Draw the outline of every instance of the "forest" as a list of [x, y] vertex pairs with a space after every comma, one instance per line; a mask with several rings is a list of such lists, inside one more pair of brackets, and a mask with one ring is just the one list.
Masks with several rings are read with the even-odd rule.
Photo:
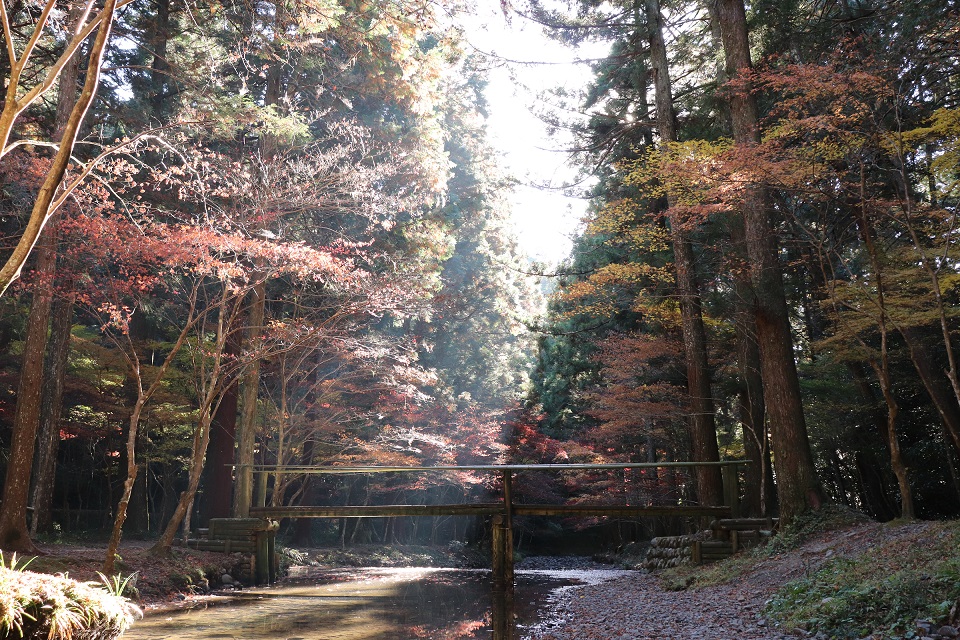
[[[950, 0], [731, 0], [503, 1], [504, 19], [530, 21], [567, 46], [610, 43], [583, 92], [556, 91], [538, 98], [539, 117], [574, 141], [567, 151], [584, 179], [567, 189], [590, 203], [571, 255], [557, 266], [531, 264], [513, 237], [507, 195], [517, 178], [504, 174], [487, 132], [486, 58], [471, 49], [454, 0], [102, 0], [3, 0], [5, 102], [0, 117], [0, 224], [5, 264], [0, 271], [0, 473], [0, 549], [31, 553], [37, 540], [92, 537], [109, 540], [107, 572], [122, 536], [154, 539], [156, 551], [169, 551], [180, 531], [241, 512], [254, 495], [238, 468], [266, 466], [409, 466], [741, 460], [744, 511], [789, 521], [828, 502], [848, 505], [880, 520], [960, 516], [960, 370], [956, 350], [960, 265], [955, 257], [960, 197], [960, 4]], [[498, 490], [495, 478], [467, 470], [444, 475], [279, 476], [269, 490], [269, 504], [425, 504], [474, 500]], [[524, 502], [721, 504], [720, 467], [700, 467], [696, 473], [584, 472], [519, 478], [515, 491]], [[471, 540], [483, 532], [450, 518], [294, 522], [282, 534], [297, 544]], [[588, 527], [619, 544], [623, 536], [653, 533], [598, 520], [550, 526], [533, 518], [518, 526], [532, 538]]]

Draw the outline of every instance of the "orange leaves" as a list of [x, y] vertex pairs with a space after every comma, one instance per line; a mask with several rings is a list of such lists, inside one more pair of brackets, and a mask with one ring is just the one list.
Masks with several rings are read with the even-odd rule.
[[[858, 60], [855, 68], [846, 67], [847, 61], [832, 61], [816, 64], [779, 64], [774, 59], [764, 69], [754, 73], [755, 90], [773, 93], [777, 98], [767, 119], [769, 123], [787, 121], [804, 122], [809, 117], [814, 117], [808, 123], [814, 128], [832, 129], [837, 128], [847, 129], [870, 118], [880, 103], [894, 96], [894, 88], [871, 60]], [[848, 49], [841, 49], [841, 55], [848, 55]], [[822, 115], [827, 118], [815, 118]]]
[[590, 434], [589, 439], [603, 446], [624, 447], [649, 435], [662, 435], [665, 429], [682, 429], [688, 401], [684, 384], [681, 345], [676, 341], [663, 337], [635, 333], [615, 335], [599, 343], [599, 350], [595, 358], [601, 365], [602, 384], [587, 395], [592, 407], [590, 413], [601, 422]]

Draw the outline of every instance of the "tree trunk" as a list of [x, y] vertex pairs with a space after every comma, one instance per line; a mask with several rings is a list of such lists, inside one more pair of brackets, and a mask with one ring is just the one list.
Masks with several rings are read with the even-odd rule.
[[[237, 426], [236, 440], [237, 444], [236, 460], [237, 470], [254, 465], [254, 451], [256, 442], [258, 409], [258, 399], [260, 380], [260, 359], [254, 357], [243, 377], [242, 388], [241, 416]], [[248, 321], [246, 342], [248, 350], [255, 350], [259, 348], [265, 315], [266, 283], [263, 279], [252, 289]], [[242, 517], [248, 514], [248, 510], [253, 501], [252, 474], [238, 473], [234, 494], [232, 513], [233, 517]]]
[[[234, 294], [224, 285], [218, 307], [218, 316], [215, 345], [207, 356], [213, 362], [211, 370], [199, 372], [201, 380], [201, 397], [198, 422], [194, 432], [188, 477], [188, 487], [181, 494], [173, 514], [156, 543], [151, 547], [150, 552], [155, 555], [169, 555], [178, 529], [190, 510], [198, 489], [211, 436], [211, 424], [223, 397], [225, 386], [230, 384], [231, 380], [224, 380], [224, 372], [226, 344], [229, 339], [229, 329], [234, 323], [237, 316], [236, 301], [230, 297]], [[186, 337], [188, 326], [180, 336]]]
[[206, 453], [210, 439], [210, 424], [212, 419], [209, 404], [206, 409], [202, 409], [200, 420], [195, 430], [191, 454], [187, 489], [182, 493], [172, 516], [158, 540], [150, 549], [151, 553], [158, 555], [165, 555], [169, 554], [178, 529], [185, 518], [192, 504], [200, 483]]
[[135, 457], [139, 420], [147, 398], [142, 392], [136, 402], [130, 416], [126, 445], [126, 476], [121, 497], [117, 505], [112, 532], [109, 541], [102, 573], [109, 576], [115, 574], [115, 565], [124, 522], [125, 522], [127, 510], [138, 470]]
[[952, 392], [947, 379], [936, 370], [930, 348], [923, 338], [921, 328], [900, 325], [898, 329], [907, 344], [912, 362], [941, 419], [948, 442], [952, 444], [955, 451], [960, 455], [960, 407], [957, 403], [957, 398]]
[[[37, 195], [25, 227], [12, 253], [0, 269], [0, 295], [6, 292], [12, 282], [17, 278], [39, 239], [51, 215], [51, 209], [71, 159], [73, 149], [82, 123], [94, 99], [99, 82], [102, 63], [114, 18], [117, 0], [107, 0], [100, 13], [101, 17], [94, 42], [89, 46], [89, 59], [82, 89], [60, 134], [60, 144]], [[7, 97], [0, 119], [0, 151], [5, 148], [18, 113], [17, 91], [19, 78], [10, 77], [7, 88]], [[0, 514], [0, 545], [3, 541], [5, 525]], [[31, 455], [33, 447], [32, 442], [37, 426], [33, 425], [33, 433], [29, 434]], [[21, 507], [10, 505], [3, 508], [16, 511]], [[11, 497], [18, 495], [22, 490], [14, 489]], [[68, 46], [76, 43], [77, 38], [73, 38]], [[21, 58], [21, 63], [26, 62], [26, 58]], [[32, 460], [25, 463], [28, 468]]]
[[886, 432], [892, 469], [897, 479], [900, 493], [901, 517], [912, 520], [915, 516], [912, 490], [909, 480], [908, 470], [901, 452], [896, 426], [899, 409], [893, 391], [892, 381], [890, 376], [888, 316], [885, 303], [885, 281], [879, 255], [873, 240], [873, 236], [866, 209], [867, 196], [864, 165], [861, 161], [860, 170], [860, 192], [861, 200], [859, 209], [861, 234], [873, 272], [873, 285], [876, 289], [876, 301], [878, 313], [877, 324], [881, 339], [879, 359], [871, 358], [869, 362], [876, 373], [887, 409]]
[[[0, 512], [0, 548], [24, 552], [36, 552], [26, 524], [26, 510], [30, 485], [36, 438], [39, 431], [44, 384], [44, 356], [47, 350], [48, 328], [54, 294], [58, 235], [56, 225], [51, 225], [41, 234], [37, 244], [36, 279], [24, 347], [10, 455]], [[73, 118], [78, 106], [77, 83], [81, 56], [76, 52], [63, 67], [59, 80], [60, 91], [55, 118], [53, 139], [60, 142], [67, 134], [67, 145], [72, 146], [79, 127], [79, 119]], [[76, 23], [82, 14], [76, 9], [70, 13], [71, 22]], [[50, 446], [45, 445], [40, 454], [49, 454]], [[52, 189], [59, 185], [59, 177], [55, 184], [47, 185]], [[61, 158], [63, 154], [59, 151], [56, 157]], [[32, 529], [36, 532], [36, 525], [32, 523]], [[47, 193], [52, 200], [52, 190]], [[62, 378], [57, 382], [62, 386]]]
[[[881, 465], [872, 451], [857, 447], [854, 453], [854, 461], [860, 477], [862, 491], [861, 500], [866, 512], [880, 521], [886, 521], [895, 517], [895, 506], [891, 503], [887, 489], [880, 471]], [[885, 417], [879, 407], [879, 401], [868, 379], [865, 367], [861, 363], [848, 362], [846, 366], [865, 405], [870, 408], [869, 414], [872, 420], [875, 431], [868, 435], [875, 441], [879, 438], [883, 448], [887, 446], [882, 436], [886, 429]]]
[[51, 311], [52, 321], [44, 371], [45, 389], [41, 406], [40, 429], [32, 495], [33, 512], [30, 533], [33, 537], [39, 532], [48, 532], [52, 525], [52, 503], [60, 438], [60, 420], [63, 402], [63, 391], [70, 346], [71, 331], [73, 323], [73, 298], [60, 296], [54, 300]]
[[[770, 418], [771, 438], [777, 475], [781, 523], [787, 524], [798, 515], [822, 502], [822, 493], [818, 482], [804, 417], [781, 267], [779, 262], [776, 237], [766, 190], [758, 185], [747, 189], [742, 206], [748, 258], [754, 295], [753, 304], [760, 353], [765, 405]], [[724, 48], [727, 74], [732, 78], [751, 67], [748, 37], [743, 0], [714, 0]], [[735, 143], [742, 146], [756, 145], [761, 140], [755, 98], [747, 92], [731, 91], [728, 100]]]
[[[696, 275], [693, 247], [683, 228], [682, 221], [669, 212], [675, 204], [672, 197], [668, 196], [668, 211], [674, 254], [677, 291], [680, 304], [688, 390], [692, 415], [689, 419], [693, 461], [702, 462], [719, 461], [719, 456], [706, 344], [699, 285]], [[662, 143], [676, 141], [677, 137], [667, 54], [663, 34], [659, 0], [645, 0], [650, 52], [654, 82], [657, 123]], [[696, 467], [696, 480], [699, 502], [706, 505], [720, 505], [723, 501], [723, 488], [720, 467]]]
[[[749, 275], [745, 268], [733, 267], [734, 305], [734, 320], [739, 378], [738, 407], [746, 458], [751, 461], [745, 469], [745, 509], [757, 517], [770, 515], [776, 511], [777, 502], [765, 408], [759, 348], [757, 341], [755, 320], [750, 302], [753, 297]], [[734, 256], [745, 258], [745, 240], [742, 219], [735, 217], [730, 220], [730, 235]]]
[[[234, 377], [223, 393], [211, 425], [210, 441], [207, 459], [206, 488], [203, 497], [201, 512], [203, 516], [202, 522], [214, 518], [230, 517], [233, 505], [235, 444], [237, 427], [239, 388], [239, 379]], [[232, 359], [239, 358], [242, 347], [242, 331], [236, 328], [231, 331], [226, 344], [225, 355]]]
[[36, 278], [24, 345], [10, 453], [0, 512], [0, 548], [23, 553], [38, 553], [29, 536], [26, 517], [36, 437], [38, 432], [44, 384], [43, 373], [49, 321], [54, 289], [53, 283], [56, 264], [56, 226], [50, 226], [42, 235], [37, 252]]
[[[198, 287], [196, 284], [191, 294], [189, 309], [185, 323], [175, 343], [169, 350], [153, 381], [148, 388], [144, 391], [141, 363], [136, 343], [127, 335], [128, 352], [127, 357], [130, 373], [136, 384], [137, 396], [130, 416], [125, 453], [126, 457], [126, 476], [121, 497], [118, 504], [104, 562], [104, 573], [108, 575], [113, 573], [127, 511], [138, 473], [136, 458], [137, 443], [139, 438], [139, 421], [144, 408], [160, 387], [168, 370], [188, 337], [192, 328], [203, 316], [196, 313], [196, 304]], [[209, 405], [201, 406], [201, 417], [210, 413], [204, 411]]]
[[882, 335], [881, 339], [883, 343], [880, 363], [871, 363], [880, 381], [881, 389], [887, 409], [886, 432], [890, 455], [891, 467], [897, 480], [900, 494], [901, 517], [907, 519], [915, 519], [915, 511], [908, 469], [902, 455], [896, 428], [896, 424], [899, 408], [893, 393], [886, 351], [886, 335]]
[[151, 115], [159, 123], [164, 123], [166, 112], [165, 107], [169, 82], [169, 65], [166, 59], [170, 30], [170, 0], [158, 0], [156, 4], [156, 13], [152, 27], [151, 45], [153, 53], [150, 74], [150, 93], [149, 100]]

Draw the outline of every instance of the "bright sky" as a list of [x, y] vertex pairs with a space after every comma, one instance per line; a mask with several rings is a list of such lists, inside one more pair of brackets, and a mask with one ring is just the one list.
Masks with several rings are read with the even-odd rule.
[[576, 170], [567, 164], [567, 155], [561, 151], [571, 145], [571, 140], [561, 132], [551, 138], [546, 126], [532, 111], [538, 102], [537, 94], [559, 86], [575, 92], [585, 87], [591, 77], [588, 64], [574, 62], [579, 58], [591, 58], [604, 54], [607, 46], [594, 45], [576, 50], [548, 39], [540, 26], [514, 15], [508, 24], [497, 0], [481, 0], [482, 5], [465, 25], [467, 43], [482, 53], [492, 53], [505, 59], [540, 64], [516, 64], [504, 61], [500, 66], [492, 63], [486, 95], [491, 109], [488, 124], [492, 143], [502, 152], [504, 171], [521, 181], [511, 199], [514, 221], [520, 246], [532, 258], [554, 265], [567, 256], [571, 248], [571, 238], [575, 233], [586, 206], [585, 200], [566, 197], [557, 189], [537, 188], [533, 185], [559, 186], [576, 180]]

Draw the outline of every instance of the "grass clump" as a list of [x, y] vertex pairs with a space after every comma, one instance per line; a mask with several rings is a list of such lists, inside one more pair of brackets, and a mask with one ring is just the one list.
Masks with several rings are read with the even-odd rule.
[[871, 633], [884, 638], [912, 638], [919, 635], [915, 624], [918, 619], [945, 622], [960, 600], [960, 521], [945, 523], [927, 523], [923, 525], [898, 525], [904, 528], [903, 535], [895, 536], [855, 557], [839, 557], [829, 561], [814, 573], [788, 583], [777, 592], [767, 606], [767, 614], [787, 628], [803, 629], [812, 633], [823, 633], [832, 638], [861, 638]]
[[10, 563], [4, 563], [0, 555], [0, 638], [23, 638], [27, 640], [107, 640], [119, 637], [140, 614], [140, 610], [121, 594], [112, 592], [122, 588], [123, 581], [112, 582], [105, 580], [105, 585], [78, 582], [65, 577], [34, 573], [17, 567], [15, 555]]

